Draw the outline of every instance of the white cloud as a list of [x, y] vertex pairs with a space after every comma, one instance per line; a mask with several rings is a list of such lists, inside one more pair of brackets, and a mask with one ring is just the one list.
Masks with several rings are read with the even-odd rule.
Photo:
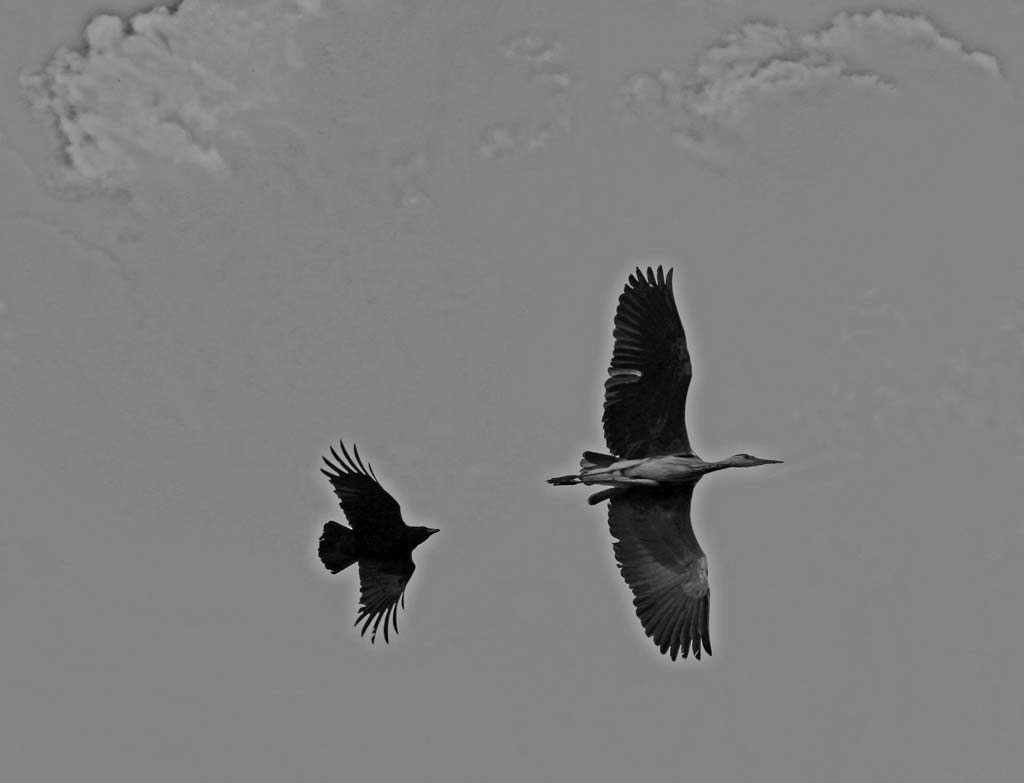
[[961, 41], [944, 34], [925, 16], [875, 10], [869, 14], [861, 13], [839, 13], [827, 27], [803, 37], [801, 43], [808, 51], [823, 51], [838, 55], [852, 50], [870, 38], [883, 38], [898, 42], [909, 42], [931, 47], [962, 60], [968, 66], [979, 69], [993, 76], [1002, 76], [1002, 70], [997, 59], [992, 55], [984, 52], [968, 50]]
[[273, 0], [247, 7], [234, 7], [202, 0], [186, 0], [173, 12], [162, 6], [126, 19], [106, 14], [93, 18], [86, 27], [83, 46], [77, 50], [61, 48], [43, 70], [21, 77], [36, 107], [54, 115], [72, 172], [89, 181], [120, 182], [130, 178], [140, 153], [167, 161], [188, 163], [214, 172], [224, 167], [216, 140], [237, 132], [225, 122], [241, 112], [277, 101], [282, 75], [303, 65], [293, 39], [297, 24], [320, 10], [319, 0]]

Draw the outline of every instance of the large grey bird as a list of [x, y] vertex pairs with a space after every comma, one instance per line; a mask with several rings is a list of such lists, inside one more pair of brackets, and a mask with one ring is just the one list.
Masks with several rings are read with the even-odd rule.
[[341, 442], [342, 458], [332, 447], [330, 451], [335, 461], [323, 458], [329, 470], [321, 469], [332, 485], [351, 528], [329, 520], [324, 526], [319, 543], [318, 554], [324, 566], [334, 575], [358, 561], [361, 593], [360, 608], [355, 624], [363, 623], [361, 635], [372, 625], [371, 643], [375, 641], [378, 628], [383, 620], [384, 642], [389, 642], [389, 623], [397, 635], [397, 607], [400, 600], [404, 609], [405, 589], [415, 569], [411, 554], [418, 545], [439, 531], [431, 528], [407, 526], [403, 520], [399, 504], [380, 484], [369, 463], [364, 464], [355, 445], [351, 457]]
[[589, 496], [590, 505], [609, 500], [609, 522], [619, 569], [633, 593], [635, 610], [648, 637], [675, 661], [679, 651], [685, 659], [691, 649], [699, 661], [702, 647], [710, 656], [708, 562], [693, 532], [690, 512], [693, 489], [705, 474], [724, 469], [780, 463], [742, 453], [717, 462], [706, 462], [693, 452], [687, 434], [684, 408], [693, 370], [686, 339], [672, 291], [672, 269], [666, 275], [660, 267], [642, 272], [639, 268], [631, 275], [617, 305], [614, 333], [615, 345], [605, 385], [604, 434], [611, 455], [584, 451], [579, 473], [548, 479], [552, 485], [603, 485], [610, 487]]

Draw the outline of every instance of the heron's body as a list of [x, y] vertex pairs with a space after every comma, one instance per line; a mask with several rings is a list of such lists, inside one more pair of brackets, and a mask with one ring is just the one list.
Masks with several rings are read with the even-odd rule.
[[667, 486], [687, 483], [707, 473], [727, 467], [721, 463], [709, 463], [690, 453], [689, 455], [665, 455], [633, 460], [617, 460], [606, 465], [596, 465], [584, 458], [581, 462], [581, 470], [579, 474], [579, 482], [585, 485], [632, 486]]
[[693, 373], [686, 338], [671, 289], [672, 269], [665, 275], [660, 267], [631, 275], [619, 302], [615, 318], [615, 346], [605, 385], [604, 435], [611, 454], [584, 451], [579, 473], [548, 479], [554, 485], [602, 485], [608, 488], [589, 496], [591, 505], [609, 500], [609, 523], [620, 570], [635, 596], [634, 605], [647, 635], [674, 660], [680, 651], [685, 659], [691, 649], [699, 660], [702, 648], [710, 655], [707, 560], [694, 535], [690, 515], [692, 494], [702, 475], [727, 468], [750, 467], [778, 462], [740, 453], [716, 462], [706, 462], [693, 452], [688, 439], [685, 418], [686, 396]]

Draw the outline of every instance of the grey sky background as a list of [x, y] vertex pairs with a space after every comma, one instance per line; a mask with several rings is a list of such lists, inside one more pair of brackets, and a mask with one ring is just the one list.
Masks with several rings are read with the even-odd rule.
[[[284, 2], [186, 2], [176, 16], [138, 16], [131, 31], [96, 15], [145, 11], [133, 4], [8, 0], [0, 11], [0, 547], [1, 749], [5, 774], [15, 781], [385, 780], [462, 781], [702, 779], [716, 781], [1017, 780], [1024, 715], [1024, 678], [1020, 678], [1024, 470], [1024, 273], [1020, 256], [1024, 170], [1019, 50], [1024, 12], [1013, 2], [927, 2], [883, 12], [823, 2]], [[614, 564], [604, 511], [543, 480], [574, 468], [581, 448], [601, 448], [600, 405], [615, 300], [633, 265], [670, 264], [693, 355], [690, 437], [706, 459], [746, 450], [785, 465], [706, 479], [695, 494], [694, 521], [711, 569], [713, 658], [672, 665], [644, 638]], [[396, 642], [371, 647], [354, 629], [356, 575], [328, 576], [314, 558], [319, 526], [340, 514], [316, 466], [338, 437], [356, 441], [411, 522], [443, 531], [420, 548]]]

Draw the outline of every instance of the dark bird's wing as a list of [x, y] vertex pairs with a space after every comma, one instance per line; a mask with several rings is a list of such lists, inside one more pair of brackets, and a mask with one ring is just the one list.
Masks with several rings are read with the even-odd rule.
[[385, 642], [389, 642], [389, 622], [397, 635], [397, 612], [399, 601], [404, 606], [404, 592], [416, 566], [409, 555], [402, 557], [383, 559], [364, 559], [359, 561], [360, 589], [361, 587], [360, 608], [355, 624], [363, 623], [360, 635], [364, 635], [372, 623], [371, 643], [375, 641], [378, 628], [383, 620], [383, 630]]
[[619, 300], [615, 318], [613, 357], [605, 385], [604, 430], [607, 447], [621, 458], [630, 459], [663, 454], [691, 453], [685, 422], [685, 406], [692, 370], [686, 339], [672, 291], [672, 269], [665, 276], [660, 266], [656, 273], [649, 268], [645, 276], [639, 268], [631, 276]]
[[364, 465], [355, 446], [352, 458], [341, 442], [340, 447], [345, 458], [340, 457], [332, 446], [331, 451], [335, 463], [324, 457], [324, 461], [330, 470], [320, 469], [330, 481], [346, 517], [357, 535], [373, 532], [387, 536], [389, 531], [396, 531], [405, 526], [398, 503], [379, 483], [371, 468]]
[[609, 526], [614, 539], [614, 551], [621, 573], [635, 596], [634, 606], [645, 632], [664, 653], [668, 652], [674, 661], [679, 650], [685, 659], [691, 647], [697, 660], [701, 658], [701, 644], [710, 656], [709, 623], [709, 594], [706, 558], [693, 533], [689, 514], [694, 483], [664, 489], [633, 488], [612, 497], [609, 504]]

